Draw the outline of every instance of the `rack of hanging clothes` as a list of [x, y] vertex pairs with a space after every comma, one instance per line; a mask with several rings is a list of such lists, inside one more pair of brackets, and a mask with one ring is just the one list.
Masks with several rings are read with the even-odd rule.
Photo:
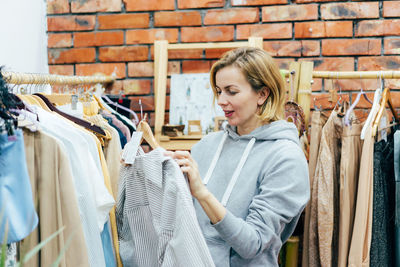
[[[313, 78], [319, 78], [336, 80], [343, 79], [378, 79], [379, 85], [374, 93], [373, 100], [368, 98], [365, 92], [362, 88], [352, 103], [348, 103], [346, 94], [350, 92], [342, 92], [339, 86], [338, 100], [333, 101], [334, 108], [330, 110], [321, 110], [315, 102], [311, 118], [309, 160], [311, 199], [305, 211], [305, 218], [303, 240], [302, 266], [400, 266], [400, 176], [400, 132], [398, 128], [399, 118], [396, 103], [390, 94], [390, 89], [383, 87], [383, 79], [400, 79], [400, 71], [363, 71], [341, 72], [313, 71]], [[366, 117], [357, 117], [354, 111], [361, 102], [363, 96], [362, 108], [371, 107]]]
[[[0, 125], [1, 129], [0, 148], [0, 202], [4, 211], [0, 216], [0, 239], [7, 241], [7, 267], [20, 261], [30, 266], [48, 266], [58, 261], [61, 266], [122, 266], [119, 254], [119, 247], [115, 213], [115, 203], [118, 187], [122, 135], [128, 141], [136, 126], [135, 121], [118, 113], [102, 99], [105, 84], [112, 82], [115, 78], [108, 76], [70, 76], [6, 72], [0, 70]], [[64, 94], [43, 94], [40, 87], [48, 85], [65, 87]], [[33, 83], [35, 91], [30, 94], [13, 93], [13, 87], [23, 84], [27, 86], [29, 93]], [[25, 258], [42, 242], [46, 243], [33, 257]]]

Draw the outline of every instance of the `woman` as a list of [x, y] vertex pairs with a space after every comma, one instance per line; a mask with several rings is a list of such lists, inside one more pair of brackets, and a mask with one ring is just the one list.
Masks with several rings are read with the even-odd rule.
[[309, 187], [307, 163], [299, 144], [297, 129], [293, 124], [282, 120], [285, 97], [284, 82], [277, 67], [270, 56], [261, 49], [246, 47], [227, 52], [211, 69], [210, 78], [214, 94], [218, 104], [224, 111], [229, 124], [224, 131], [212, 133], [206, 136], [192, 148], [192, 153], [181, 151], [166, 153], [175, 159], [188, 177], [191, 193], [196, 200], [194, 204], [200, 225], [214, 261], [217, 267], [228, 266], [278, 266], [278, 255], [282, 245], [292, 234], [302, 211], [309, 198]]

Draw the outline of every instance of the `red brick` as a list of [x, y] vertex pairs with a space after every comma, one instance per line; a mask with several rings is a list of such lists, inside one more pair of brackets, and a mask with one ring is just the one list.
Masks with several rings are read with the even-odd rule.
[[301, 54], [303, 56], [319, 56], [320, 54], [320, 42], [318, 41], [308, 41], [304, 40], [300, 42], [302, 47]]
[[70, 75], [68, 76], [74, 75], [74, 66], [72, 65], [49, 65], [49, 73], [51, 74], [66, 75]]
[[73, 63], [90, 62], [94, 62], [95, 60], [96, 53], [94, 48], [73, 48], [71, 49], [48, 49], [48, 58], [49, 64], [54, 64]]
[[[198, 49], [194, 50], [169, 50], [168, 53], [168, 58], [171, 59], [195, 59], [202, 58], [203, 54], [203, 51]], [[152, 57], [153, 59], [155, 58], [153, 57]]]
[[208, 27], [181, 27], [181, 42], [209, 42], [228, 41], [232, 41], [234, 36], [234, 26], [212, 26]]
[[116, 76], [116, 78], [120, 79], [126, 77], [125, 72], [125, 63], [97, 63], [95, 64], [77, 64], [76, 67], [76, 75], [80, 75], [82, 76], [98, 74], [100, 73], [106, 75], [113, 75], [114, 72]]
[[[319, 108], [321, 107], [325, 110], [326, 109], [331, 110], [335, 107], [336, 103], [334, 102], [328, 101], [331, 99], [329, 98], [330, 94], [328, 93], [319, 93], [317, 94], [313, 93], [311, 97], [311, 103], [310, 105], [313, 109], [315, 105]], [[342, 99], [342, 100], [349, 101], [349, 94], [345, 93], [341, 95]]]
[[135, 30], [128, 30], [126, 33], [126, 43], [129, 44], [141, 44], [154, 43], [155, 40], [167, 40], [171, 43], [176, 43], [178, 40], [178, 29], [166, 29], [162, 28], [164, 29], [157, 29]]
[[143, 95], [150, 94], [151, 92], [151, 81], [146, 79], [147, 80], [128, 79], [127, 80], [123, 80], [123, 90], [125, 94], [134, 95]]
[[57, 14], [68, 13], [70, 12], [70, 8], [68, 0], [47, 0], [47, 14]]
[[232, 50], [232, 48], [224, 48], [220, 49], [208, 49], [205, 51], [206, 55], [206, 58], [211, 59], [219, 58], [226, 52]]
[[99, 50], [99, 60], [103, 62], [108, 62], [129, 61], [144, 61], [148, 59], [148, 48], [145, 46], [125, 46], [123, 47], [101, 47]]
[[179, 9], [198, 8], [220, 7], [223, 7], [225, 3], [225, 0], [178, 0], [178, 7]]
[[400, 39], [398, 38], [388, 38], [384, 40], [384, 48], [385, 54], [395, 54], [399, 55], [400, 53]]
[[[152, 62], [131, 62], [133, 63], [128, 63], [128, 76], [131, 77], [153, 77], [154, 75], [154, 63]], [[180, 72], [180, 62], [178, 61], [168, 61], [167, 74], [168, 75], [175, 74], [179, 74]]]
[[306, 5], [292, 5], [278, 6], [262, 7], [262, 22], [279, 21], [288, 21], [309, 20], [313, 20], [318, 19], [318, 4], [310, 4]]
[[302, 61], [313, 61], [314, 63], [314, 70], [317, 71], [353, 71], [354, 69], [354, 58], [350, 57], [330, 57], [328, 58], [315, 58], [299, 59], [300, 63]]
[[344, 1], [342, 0], [296, 0], [292, 1], [295, 2], [297, 4], [305, 3], [322, 2], [329, 2]]
[[92, 32], [74, 33], [74, 46], [77, 47], [102, 46], [107, 45], [122, 45], [124, 41], [123, 31], [116, 31], [114, 32]]
[[357, 23], [356, 27], [356, 31], [355, 35], [359, 37], [362, 36], [377, 36], [400, 35], [400, 19], [395, 19], [391, 20], [371, 20], [361, 21]]
[[114, 29], [137, 28], [144, 28], [149, 27], [149, 14], [147, 13], [141, 13], [137, 14], [121, 14], [103, 15], [99, 15], [98, 17], [99, 29]]
[[317, 79], [315, 78], [312, 80], [313, 82], [311, 86], [311, 90], [314, 91], [312, 92], [321, 91], [323, 86], [322, 85], [322, 79]]
[[322, 55], [326, 56], [333, 55], [379, 55], [381, 52], [381, 41], [377, 39], [338, 39], [330, 40], [322, 40]]
[[175, 8], [175, 1], [173, 0], [161, 0], [163, 1], [157, 0], [123, 0], [127, 11], [147, 11], [170, 10], [174, 10]]
[[276, 63], [279, 68], [279, 69], [283, 69], [287, 70], [289, 67], [290, 62], [296, 61], [292, 58], [273, 58], [275, 63]]
[[170, 12], [166, 11], [168, 12], [156, 12], [154, 15], [154, 25], [155, 27], [164, 26], [194, 26], [201, 25], [201, 16], [199, 11], [176, 12]]
[[251, 36], [258, 37], [262, 37], [265, 39], [287, 39], [292, 37], [292, 23], [275, 23], [271, 24], [251, 25], [237, 25], [237, 39], [247, 39]]
[[71, 3], [71, 7], [72, 13], [84, 13], [105, 12], [117, 12], [121, 11], [121, 0], [87, 0], [83, 1], [79, 0], [72, 0]]
[[274, 57], [300, 57], [301, 55], [301, 42], [299, 41], [268, 41], [270, 42], [265, 42], [263, 43], [263, 47], [265, 51], [269, 52], [270, 55]]
[[[400, 80], [398, 79], [387, 79], [386, 81], [385, 79], [385, 83], [384, 87], [386, 87], [390, 89], [400, 89]], [[400, 98], [400, 96], [399, 92], [392, 92], [396, 94], [394, 95], [393, 96], [391, 92], [392, 98], [396, 98], [396, 100], [393, 100], [397, 102], [397, 106], [395, 103], [394, 106], [399, 107], [400, 105], [398, 102]]]
[[48, 34], [48, 47], [51, 48], [72, 47], [72, 35], [69, 33], [61, 33], [59, 34]]
[[[203, 57], [203, 50], [201, 49], [184, 49], [182, 50], [168, 50], [168, 59], [198, 59]], [[151, 48], [151, 60], [154, 60], [154, 45], [152, 45]]]
[[210, 71], [212, 64], [212, 62], [210, 61], [205, 61], [192, 60], [188, 61], [183, 61], [182, 64], [182, 73], [207, 73]]
[[400, 1], [383, 1], [383, 16], [386, 17], [400, 17]]
[[[140, 112], [141, 109], [139, 104], [139, 100], [141, 100], [142, 107], [143, 111], [154, 111], [155, 107], [154, 101], [154, 97], [152, 96], [137, 96], [133, 97], [129, 97], [129, 98], [131, 101], [131, 109], [137, 112]], [[166, 108], [167, 110], [167, 105]]]
[[295, 23], [295, 38], [314, 38], [337, 37], [353, 37], [353, 25], [352, 21], [329, 21], [325, 22], [321, 21], [316, 21], [314, 22], [301, 22]]
[[378, 89], [378, 81], [374, 79], [338, 79], [340, 80], [334, 79], [330, 79], [332, 80], [325, 79], [324, 83], [324, 87], [325, 91], [328, 91], [333, 89], [339, 91], [337, 92], [343, 91], [341, 92], [348, 91], [358, 91], [362, 90], [367, 91], [376, 90], [377, 87]]
[[399, 70], [400, 68], [400, 56], [381, 56], [377, 57], [359, 57], [358, 62], [358, 69], [361, 70], [365, 71], [367, 70], [371, 71], [378, 70]]
[[259, 13], [258, 8], [230, 8], [232, 9], [213, 10], [209, 10], [206, 14], [204, 20], [204, 25], [221, 24], [231, 24], [250, 23], [254, 23], [259, 21]]
[[47, 20], [48, 30], [49, 32], [54, 31], [74, 31], [93, 30], [95, 26], [95, 16], [87, 16], [84, 15], [80, 16], [68, 16], [48, 17]]
[[338, 3], [334, 3], [322, 4], [320, 8], [321, 8], [321, 17], [323, 20], [349, 19], [372, 18], [379, 18], [379, 4], [377, 0], [373, 2], [358, 2]]
[[247, 6], [264, 5], [268, 5], [283, 4], [287, 4], [288, 2], [288, 0], [231, 0], [231, 5], [234, 6]]

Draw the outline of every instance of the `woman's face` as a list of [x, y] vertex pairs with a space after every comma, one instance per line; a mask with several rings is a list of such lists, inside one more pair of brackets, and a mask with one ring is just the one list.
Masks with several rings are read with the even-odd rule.
[[228, 66], [219, 70], [216, 74], [215, 81], [216, 79], [216, 87], [218, 95], [217, 101], [218, 105], [222, 108], [230, 125], [237, 126], [237, 130], [240, 135], [248, 134], [249, 133], [259, 126], [260, 121], [256, 116], [259, 105], [262, 105], [268, 96], [267, 92], [260, 93], [256, 93], [248, 82], [245, 76], [240, 69], [234, 66]]

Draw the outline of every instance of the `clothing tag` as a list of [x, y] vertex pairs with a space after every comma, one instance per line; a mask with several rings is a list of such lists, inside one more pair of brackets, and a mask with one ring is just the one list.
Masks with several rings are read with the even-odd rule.
[[[381, 119], [380, 123], [379, 128], [386, 128], [387, 124], [387, 120], [386, 116], [383, 116]], [[386, 130], [388, 129], [384, 129], [380, 131], [381, 139], [381, 140], [385, 140], [386, 143], [387, 141], [387, 132]]]
[[123, 160], [125, 164], [130, 164], [130, 165], [134, 163], [139, 146], [142, 138], [143, 132], [137, 131], [139, 132], [134, 132], [131, 137], [131, 139], [125, 146], [122, 152], [122, 160]]
[[78, 96], [79, 95], [71, 95], [71, 109], [73, 110], [77, 110]]

